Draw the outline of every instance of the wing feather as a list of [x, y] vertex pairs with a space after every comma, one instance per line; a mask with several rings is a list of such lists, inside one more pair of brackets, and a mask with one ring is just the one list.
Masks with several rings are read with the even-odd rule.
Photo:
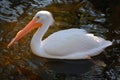
[[88, 34], [85, 30], [81, 29], [67, 29], [69, 30], [64, 30], [57, 32], [56, 32], [48, 37], [48, 38], [43, 41], [43, 45], [41, 46], [43, 46], [46, 53], [50, 55], [57, 56], [64, 56], [75, 53], [80, 52], [81, 54], [93, 49], [94, 48], [99, 47], [105, 40], [99, 37], [97, 37], [92, 34]]

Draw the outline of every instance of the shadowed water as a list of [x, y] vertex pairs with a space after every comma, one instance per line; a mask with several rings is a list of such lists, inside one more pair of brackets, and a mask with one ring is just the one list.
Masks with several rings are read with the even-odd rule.
[[[14, 0], [1, 0], [0, 3], [0, 80], [119, 80], [120, 78], [120, 46], [120, 14], [120, 7], [119, 9], [120, 2], [116, 0], [115, 1], [109, 0], [96, 0], [98, 1], [92, 0], [39, 0], [22, 0], [18, 1]], [[31, 40], [32, 36], [36, 30], [35, 30], [30, 33], [25, 37], [18, 42], [15, 43], [11, 48], [7, 49], [6, 46], [15, 35], [21, 29], [30, 21], [36, 12], [42, 10], [46, 10], [50, 11], [53, 15], [55, 22], [50, 28], [43, 38], [45, 38], [54, 32], [60, 30], [71, 28], [82, 28], [93, 34], [104, 38], [113, 42], [113, 45], [105, 49], [105, 51], [101, 54], [97, 56], [93, 57], [93, 59], [91, 60], [58, 60], [42, 58], [37, 56], [32, 53], [29, 45]], [[106, 68], [101, 66], [106, 65]]]

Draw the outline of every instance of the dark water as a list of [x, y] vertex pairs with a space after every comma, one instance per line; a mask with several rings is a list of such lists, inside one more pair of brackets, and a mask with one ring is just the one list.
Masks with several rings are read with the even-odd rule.
[[[13, 0], [0, 0], [0, 80], [120, 80], [120, 19], [120, 1], [118, 0], [85, 0], [17, 0], [19, 1]], [[46, 37], [52, 33], [59, 30], [70, 28], [82, 28], [96, 35], [112, 41], [113, 45], [105, 49], [105, 51], [100, 55], [94, 57], [93, 60], [54, 60], [42, 58], [34, 55], [31, 51], [29, 46], [31, 38], [35, 31], [32, 32], [18, 42], [13, 45], [10, 49], [7, 49], [6, 46], [19, 30], [23, 28], [32, 18], [37, 11], [39, 11], [40, 10], [47, 10], [51, 12], [52, 12], [56, 22], [54, 24], [48, 31], [44, 37]], [[106, 64], [106, 67], [102, 67], [103, 64]], [[96, 61], [99, 64], [95, 64]]]

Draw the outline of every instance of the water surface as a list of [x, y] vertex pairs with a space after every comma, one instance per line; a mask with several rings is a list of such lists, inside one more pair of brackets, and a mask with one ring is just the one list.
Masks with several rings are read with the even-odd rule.
[[[70, 1], [64, 0], [28, 0], [24, 1], [24, 0], [19, 1], [11, 0], [13, 1], [5, 0], [1, 0], [0, 3], [0, 80], [119, 80], [120, 78], [119, 71], [120, 73], [120, 63], [119, 65], [120, 59], [120, 46], [119, 48], [120, 40], [120, 26], [119, 17], [120, 10], [119, 5], [120, 3], [116, 1], [112, 2], [112, 0], [108, 1], [108, 0], [105, 1], [104, 5], [108, 5], [103, 9], [102, 5], [100, 4], [104, 4], [102, 2], [98, 4], [97, 3], [101, 0], [96, 1], [96, 3], [85, 0], [68, 0]], [[105, 51], [100, 55], [93, 58], [93, 60], [55, 60], [43, 58], [36, 56], [32, 53], [29, 45], [31, 40], [32, 36], [36, 30], [33, 31], [25, 37], [18, 42], [17, 42], [9, 49], [5, 48], [10, 41], [16, 34], [19, 30], [23, 28], [32, 18], [36, 12], [41, 10], [46, 10], [50, 11], [53, 15], [55, 20], [55, 22], [50, 28], [43, 38], [45, 38], [54, 32], [60, 30], [71, 28], [82, 28], [96, 35], [112, 41], [113, 45], [105, 49]], [[106, 63], [106, 67], [101, 67], [102, 63]], [[93, 61], [98, 61], [99, 64], [94, 64]], [[99, 9], [98, 7], [99, 4]]]

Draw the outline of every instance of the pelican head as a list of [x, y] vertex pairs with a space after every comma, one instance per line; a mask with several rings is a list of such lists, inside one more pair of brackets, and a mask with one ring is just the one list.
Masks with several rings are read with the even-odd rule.
[[36, 28], [42, 27], [42, 25], [46, 24], [50, 26], [51, 25], [52, 25], [54, 21], [53, 17], [51, 13], [47, 11], [40, 11], [38, 12], [37, 12], [33, 18], [23, 29], [19, 31], [13, 40], [9, 43], [7, 47], [9, 48], [12, 44], [20, 39], [32, 30]]
[[37, 12], [35, 16], [34, 15], [33, 20], [36, 19], [38, 20], [36, 22], [44, 24], [48, 23], [46, 24], [51, 25], [52, 25], [54, 21], [53, 17], [51, 13], [47, 11], [41, 11]]

